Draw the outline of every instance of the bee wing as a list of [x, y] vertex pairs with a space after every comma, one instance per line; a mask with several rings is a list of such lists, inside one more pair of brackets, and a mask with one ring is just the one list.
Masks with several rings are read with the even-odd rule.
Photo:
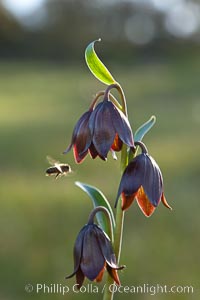
[[59, 161], [54, 159], [50, 156], [49, 155], [46, 157], [48, 162], [49, 162], [50, 165], [56, 165], [57, 168], [57, 163], [59, 166], [60, 162]]
[[63, 173], [62, 169], [59, 163], [55, 163], [55, 167], [61, 172], [59, 173]]

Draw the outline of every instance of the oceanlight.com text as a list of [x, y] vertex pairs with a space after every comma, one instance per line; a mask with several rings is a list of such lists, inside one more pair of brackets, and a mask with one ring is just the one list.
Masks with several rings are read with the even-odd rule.
[[[153, 285], [147, 283], [139, 285], [122, 285], [118, 286], [114, 284], [109, 285], [110, 292], [121, 294], [148, 294], [152, 296], [159, 294], [194, 294], [194, 287], [191, 285], [170, 285], [172, 286], [157, 284]], [[80, 289], [77, 288], [77, 284], [72, 285], [74, 286], [69, 286], [58, 283], [47, 284], [43, 283], [38, 283], [34, 285], [29, 283], [25, 285], [25, 290], [27, 293], [48, 294], [58, 294], [65, 295], [70, 293], [74, 293], [93, 294], [103, 293], [106, 288], [106, 284], [102, 285], [98, 285], [92, 284], [83, 285]]]

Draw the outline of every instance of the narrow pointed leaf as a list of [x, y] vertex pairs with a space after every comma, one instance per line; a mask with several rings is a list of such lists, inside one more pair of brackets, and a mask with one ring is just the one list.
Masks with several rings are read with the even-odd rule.
[[152, 128], [156, 121], [156, 117], [155, 116], [151, 116], [151, 118], [145, 123], [136, 130], [134, 137], [134, 141], [142, 141], [143, 138], [148, 131]]
[[94, 49], [94, 45], [96, 41], [101, 41], [101, 39], [94, 41], [88, 45], [85, 51], [85, 59], [88, 67], [95, 77], [99, 80], [105, 84], [109, 85], [114, 83], [116, 82], [114, 78], [113, 78], [111, 74], [106, 67], [101, 61], [98, 57]]
[[[112, 225], [112, 232], [115, 225], [115, 221], [112, 209], [108, 201], [101, 191], [95, 187], [87, 184], [76, 181], [75, 184], [88, 194], [91, 199], [93, 203], [94, 208], [100, 206], [106, 207], [110, 214]], [[110, 236], [110, 229], [109, 222], [107, 218], [103, 212], [98, 212], [96, 215], [96, 216], [98, 223], [103, 230]], [[113, 235], [113, 231], [111, 234]]]

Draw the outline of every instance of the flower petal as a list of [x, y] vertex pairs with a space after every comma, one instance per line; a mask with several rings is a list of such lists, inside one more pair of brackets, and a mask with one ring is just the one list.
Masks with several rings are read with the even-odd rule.
[[87, 231], [85, 232], [83, 246], [83, 250], [81, 262], [81, 269], [85, 276], [89, 279], [93, 281], [99, 274], [103, 268], [105, 263], [105, 260], [101, 252], [94, 228], [95, 225], [91, 224], [93, 225], [87, 225]]
[[136, 197], [138, 204], [140, 208], [144, 214], [144, 215], [148, 217], [151, 216], [155, 209], [156, 208], [152, 205], [144, 191], [143, 187], [141, 186], [137, 193]]
[[161, 200], [164, 205], [165, 206], [171, 210], [172, 210], [172, 207], [168, 204], [166, 199], [164, 195], [164, 193], [162, 193]]
[[124, 266], [118, 266], [117, 264], [115, 255], [112, 247], [111, 242], [107, 235], [102, 231], [102, 229], [97, 226], [96, 226], [95, 230], [99, 245], [100, 248], [103, 256], [108, 266], [109, 265], [111, 268], [118, 269], [116, 270], [124, 268]]
[[112, 121], [112, 116], [110, 110], [112, 105], [110, 101], [103, 101], [97, 105], [95, 109], [92, 113], [89, 122], [89, 127], [92, 134], [92, 140], [95, 147], [100, 156], [106, 158], [109, 151], [113, 143], [115, 136], [116, 133], [113, 126]]
[[92, 158], [95, 159], [98, 155], [98, 153], [95, 148], [93, 143], [92, 142], [89, 148], [89, 152]]
[[144, 170], [144, 175], [142, 183], [145, 193], [147, 196], [149, 200], [153, 205], [153, 206], [157, 207], [161, 199], [162, 192], [163, 188], [162, 179], [162, 175], [158, 165], [157, 164], [153, 158], [147, 154], [141, 154], [145, 163]]
[[121, 285], [118, 274], [117, 270], [112, 268], [108, 265], [107, 266], [107, 270], [111, 277], [113, 278], [117, 285]]
[[87, 225], [85, 225], [81, 230], [79, 233], [75, 242], [74, 249], [74, 269], [73, 273], [67, 276], [66, 275], [66, 279], [73, 277], [78, 271], [80, 265], [82, 253], [83, 244], [83, 240], [85, 232], [87, 228]]
[[92, 158], [95, 159], [98, 155], [102, 160], [106, 161], [106, 158], [101, 156], [97, 151], [93, 143], [92, 142], [89, 148], [89, 152]]
[[83, 283], [85, 277], [80, 267], [79, 268], [77, 272], [76, 271], [76, 276], [77, 288], [80, 289]]
[[90, 110], [89, 112], [85, 113], [85, 117], [83, 118], [81, 123], [77, 131], [77, 133], [75, 137], [74, 146], [74, 150], [75, 158], [77, 162], [81, 162], [86, 155], [88, 151], [88, 149], [91, 143], [91, 135], [88, 124], [89, 122], [89, 118], [91, 114]]
[[121, 151], [123, 144], [122, 140], [120, 139], [118, 133], [117, 135], [116, 133], [115, 138], [114, 140], [111, 148], [115, 151]]
[[90, 133], [88, 130], [88, 122], [92, 111], [87, 111], [82, 115], [76, 124], [74, 128], [70, 145], [67, 148], [63, 153], [65, 154], [70, 151], [71, 147], [76, 143], [77, 143], [77, 151], [80, 152], [85, 151], [85, 148], [88, 148], [90, 143], [91, 138], [90, 137]]
[[[125, 201], [126, 200], [126, 198], [131, 205], [130, 201], [132, 198], [132, 202], [133, 201], [135, 194], [138, 190], [141, 185], [143, 176], [144, 174], [144, 166], [143, 161], [139, 155], [134, 158], [129, 164], [126, 168], [122, 176], [118, 191], [116, 200], [115, 204], [115, 208], [119, 197], [123, 192], [123, 198], [122, 205], [125, 210], [126, 206]], [[130, 205], [127, 204], [127, 209]]]
[[106, 264], [105, 262], [104, 266], [98, 275], [95, 280], [96, 282], [100, 282], [102, 280], [105, 269]]
[[73, 150], [74, 153], [74, 156], [76, 163], [81, 163], [84, 159], [86, 156], [88, 152], [88, 150], [84, 152], [80, 153], [79, 153], [77, 148], [75, 144]]
[[115, 130], [122, 142], [123, 142], [130, 147], [134, 147], [134, 143], [132, 130], [127, 117], [125, 116], [123, 112], [121, 112], [112, 102], [113, 107], [112, 112], [112, 119]]
[[123, 191], [122, 194], [122, 207], [121, 205], [122, 210], [127, 210], [131, 205], [134, 200], [135, 196], [137, 193], [133, 193], [132, 195], [126, 195]]

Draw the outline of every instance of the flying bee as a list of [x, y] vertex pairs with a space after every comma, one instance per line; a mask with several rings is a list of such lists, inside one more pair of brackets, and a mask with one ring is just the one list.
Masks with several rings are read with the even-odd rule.
[[47, 156], [47, 158], [48, 162], [53, 166], [50, 166], [46, 171], [46, 176], [50, 176], [55, 175], [55, 179], [59, 178], [57, 177], [65, 176], [70, 173], [72, 172], [71, 168], [69, 164], [60, 163], [60, 162], [55, 160], [49, 156]]

